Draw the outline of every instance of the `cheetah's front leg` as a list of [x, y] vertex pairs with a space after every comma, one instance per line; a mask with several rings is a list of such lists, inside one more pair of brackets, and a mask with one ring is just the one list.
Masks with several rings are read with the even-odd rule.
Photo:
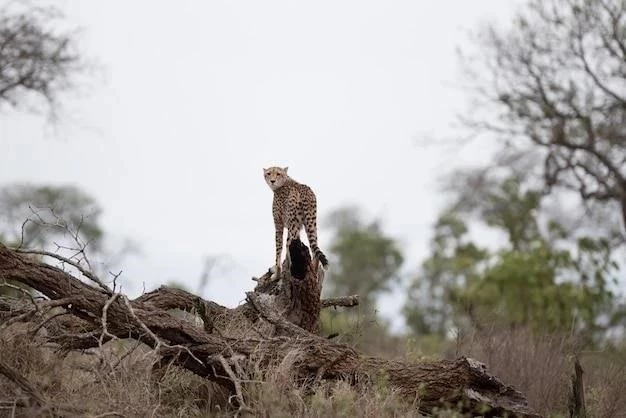
[[275, 244], [276, 248], [275, 263], [275, 269], [276, 277], [280, 276], [281, 272], [281, 259], [283, 244], [283, 233], [284, 227], [282, 223], [276, 221], [275, 226]]

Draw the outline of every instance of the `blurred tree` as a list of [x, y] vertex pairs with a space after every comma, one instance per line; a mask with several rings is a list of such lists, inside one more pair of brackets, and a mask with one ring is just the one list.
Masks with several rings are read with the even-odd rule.
[[541, 195], [538, 191], [522, 187], [523, 179], [514, 176], [482, 193], [483, 199], [478, 209], [480, 226], [493, 229], [504, 235], [506, 244], [497, 250], [482, 248], [471, 242], [467, 225], [468, 213], [457, 205], [442, 215], [435, 228], [431, 256], [423, 262], [421, 271], [409, 289], [409, 299], [403, 310], [409, 327], [417, 334], [437, 333], [442, 334], [453, 328], [481, 327], [485, 324], [510, 327], [522, 326], [541, 331], [562, 331], [575, 330], [589, 342], [603, 338], [606, 330], [624, 324], [624, 310], [619, 298], [609, 289], [615, 283], [619, 266], [614, 260], [613, 249], [606, 239], [577, 236], [575, 231], [568, 230], [553, 219], [545, 219], [540, 210]]
[[75, 78], [86, 68], [78, 52], [76, 38], [73, 34], [60, 30], [58, 22], [63, 19], [63, 14], [57, 9], [51, 6], [38, 7], [29, 5], [28, 2], [18, 2], [12, 1], [0, 10], [0, 112], [4, 106], [19, 107], [31, 106], [35, 104], [31, 99], [43, 99], [52, 112], [56, 106], [59, 94], [72, 88]]
[[358, 210], [353, 207], [346, 207], [335, 210], [328, 216], [327, 223], [334, 231], [334, 235], [330, 248], [333, 266], [325, 283], [325, 290], [335, 295], [344, 295], [359, 294], [361, 306], [371, 309], [375, 308], [376, 298], [382, 293], [390, 290], [391, 285], [398, 282], [400, 278], [400, 271], [404, 258], [396, 240], [388, 236], [383, 232], [379, 221], [375, 220], [369, 223], [363, 221]]
[[608, 206], [619, 213], [622, 220], [622, 236], [626, 228], [626, 1], [618, 0], [530, 0], [516, 15], [511, 29], [501, 30], [493, 26], [486, 27], [476, 39], [477, 52], [463, 57], [464, 69], [474, 93], [471, 113], [464, 116], [464, 123], [477, 134], [489, 133], [501, 140], [501, 149], [492, 162], [492, 167], [508, 167], [522, 161], [537, 174], [535, 180], [541, 180], [544, 193], [554, 189], [573, 191], [591, 208]]
[[[36, 111], [42, 103], [54, 120], [59, 104], [61, 94], [75, 88], [78, 77], [87, 69], [86, 63], [78, 51], [78, 38], [75, 33], [64, 29], [63, 14], [54, 6], [35, 6], [29, 1], [8, 1], [0, 9], [0, 112], [13, 108], [23, 110]], [[100, 208], [91, 197], [75, 187], [55, 187], [15, 184], [0, 188], [0, 241], [13, 246], [45, 248], [56, 242], [59, 246], [69, 245], [74, 254], [83, 254], [86, 246], [92, 254], [103, 255], [102, 243], [103, 232], [98, 223]], [[131, 243], [126, 242], [120, 255], [134, 250]]]
[[[12, 184], [0, 187], [0, 242], [16, 247], [53, 250], [65, 249], [69, 257], [76, 257], [83, 249], [91, 256], [104, 256], [103, 241], [104, 233], [99, 223], [101, 210], [93, 198], [76, 187], [68, 186], [39, 186], [27, 184]], [[0, 284], [0, 294], [19, 295], [19, 291]], [[125, 246], [121, 251], [125, 253], [132, 251], [132, 248]], [[89, 269], [97, 270], [92, 264]], [[78, 260], [85, 258], [83, 254]], [[42, 257], [31, 255], [36, 258]]]
[[407, 302], [403, 309], [407, 325], [417, 335], [439, 334], [444, 336], [448, 330], [454, 327], [457, 320], [455, 307], [451, 299], [451, 294], [465, 283], [477, 277], [481, 274], [483, 266], [489, 255], [488, 251], [479, 247], [468, 239], [468, 228], [458, 215], [453, 213], [444, 213], [438, 220], [435, 226], [434, 236], [431, 242], [431, 255], [422, 264], [421, 270], [409, 287]]
[[359, 349], [372, 355], [384, 353], [394, 353], [402, 347], [389, 332], [387, 323], [375, 313], [377, 298], [400, 281], [401, 276], [400, 272], [404, 259], [403, 255], [396, 240], [385, 234], [378, 219], [366, 223], [357, 207], [341, 207], [328, 214], [325, 224], [334, 231], [330, 247], [331, 267], [325, 280], [323, 290], [325, 294], [335, 296], [358, 294], [360, 303], [356, 308], [338, 311], [326, 309], [321, 312], [321, 329], [324, 334], [338, 333], [342, 342], [352, 344]]
[[78, 188], [71, 186], [44, 186], [18, 183], [0, 187], [0, 233], [7, 242], [24, 247], [34, 247], [41, 248], [48, 247], [57, 240], [61, 243], [71, 241], [70, 245], [76, 246], [76, 240], [89, 246], [90, 251], [97, 252], [102, 250], [103, 231], [99, 223], [101, 209], [93, 198]]

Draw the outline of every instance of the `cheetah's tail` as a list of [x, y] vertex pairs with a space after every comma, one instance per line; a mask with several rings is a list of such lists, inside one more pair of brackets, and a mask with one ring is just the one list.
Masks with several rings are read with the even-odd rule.
[[316, 246], [314, 249], [315, 256], [318, 258], [324, 268], [328, 266], [328, 260], [324, 253]]

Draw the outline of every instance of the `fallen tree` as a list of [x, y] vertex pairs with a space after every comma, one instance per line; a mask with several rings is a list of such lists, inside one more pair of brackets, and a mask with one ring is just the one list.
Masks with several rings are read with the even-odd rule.
[[[269, 272], [257, 279], [255, 290], [246, 293], [246, 303], [231, 309], [179, 289], [162, 287], [132, 300], [119, 292], [115, 292], [92, 273], [74, 265], [87, 280], [82, 281], [65, 271], [34, 258], [31, 254], [61, 258], [55, 254], [38, 251], [14, 250], [0, 244], [0, 282], [9, 281], [28, 286], [44, 296], [44, 300], [31, 300], [18, 307], [0, 303], [0, 338], [6, 326], [20, 322], [32, 322], [35, 331], [46, 328], [46, 341], [66, 351], [101, 347], [112, 339], [134, 339], [151, 347], [160, 359], [155, 366], [155, 372], [166, 365], [175, 365], [221, 385], [231, 393], [240, 412], [248, 411], [242, 389], [253, 365], [262, 368], [277, 364], [289, 356], [292, 360], [291, 372], [296, 382], [314, 391], [321, 381], [342, 379], [353, 384], [369, 384], [383, 379], [423, 412], [430, 412], [436, 407], [455, 406], [466, 412], [488, 416], [539, 416], [529, 408], [523, 395], [490, 374], [481, 362], [466, 358], [416, 363], [393, 361], [363, 355], [347, 345], [337, 343], [319, 335], [319, 309], [330, 306], [353, 306], [359, 303], [356, 296], [320, 300], [323, 272], [316, 260], [311, 260], [307, 246], [296, 240], [289, 248], [291, 263], [287, 263], [281, 277], [275, 277]], [[32, 386], [7, 365], [0, 368], [0, 373], [26, 389]], [[192, 311], [201, 319], [201, 326], [172, 314], [173, 309]], [[41, 403], [41, 396], [31, 390], [32, 401]], [[72, 264], [71, 260], [61, 259], [65, 263]]]

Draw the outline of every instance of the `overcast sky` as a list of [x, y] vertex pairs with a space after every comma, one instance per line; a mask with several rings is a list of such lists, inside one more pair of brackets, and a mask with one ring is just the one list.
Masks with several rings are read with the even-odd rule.
[[[516, 2], [499, 0], [381, 1], [116, 1], [50, 0], [66, 12], [70, 23], [80, 27], [83, 52], [99, 61], [103, 70], [81, 98], [69, 100], [57, 129], [52, 134], [43, 117], [11, 112], [0, 117], [0, 177], [5, 184], [16, 181], [76, 185], [93, 195], [104, 207], [103, 227], [117, 241], [129, 236], [140, 245], [142, 254], [123, 263], [125, 289], [135, 297], [144, 284], [148, 290], [175, 279], [195, 289], [206, 254], [227, 254], [231, 256], [230, 270], [218, 273], [203, 295], [227, 306], [237, 305], [254, 284], [249, 278], [263, 273], [273, 264], [274, 238], [271, 211], [272, 194], [262, 178], [262, 168], [273, 165], [288, 166], [292, 177], [311, 186], [317, 192], [320, 217], [343, 204], [358, 204], [368, 216], [382, 217], [386, 231], [400, 240], [407, 256], [406, 270], [415, 270], [426, 254], [433, 221], [442, 203], [435, 184], [437, 174], [472, 158], [443, 148], [421, 148], [415, 141], [425, 137], [445, 137], [466, 99], [455, 85], [460, 79], [454, 48], [467, 42], [466, 31], [489, 19], [507, 23]], [[397, 295], [382, 300], [381, 311], [389, 317], [399, 310]], [[320, 230], [321, 250], [328, 249], [329, 231]]]

